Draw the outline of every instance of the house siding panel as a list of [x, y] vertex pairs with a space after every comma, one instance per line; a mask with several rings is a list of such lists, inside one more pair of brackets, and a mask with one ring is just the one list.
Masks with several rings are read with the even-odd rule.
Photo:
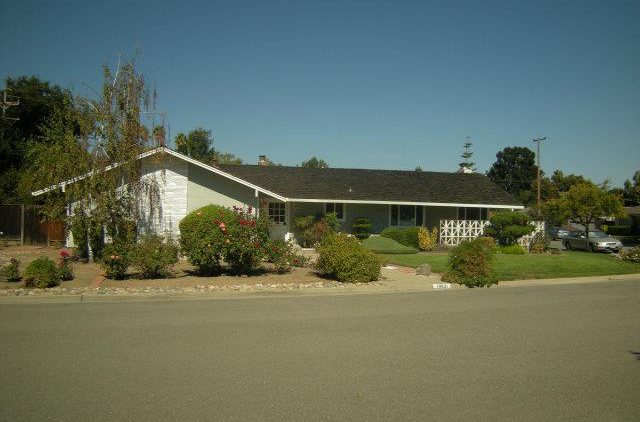
[[258, 198], [256, 198], [254, 190], [248, 187], [210, 172], [192, 164], [189, 164], [189, 173], [187, 210], [190, 212], [203, 206], [214, 204], [226, 207], [238, 206], [243, 207], [251, 206], [255, 208], [258, 206]]

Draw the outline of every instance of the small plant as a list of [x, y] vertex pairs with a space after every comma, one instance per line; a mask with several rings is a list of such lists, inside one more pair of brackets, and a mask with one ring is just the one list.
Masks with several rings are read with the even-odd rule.
[[74, 277], [73, 269], [71, 267], [71, 262], [72, 258], [71, 254], [68, 250], [64, 249], [60, 251], [59, 257], [58, 268], [61, 280], [65, 281], [72, 280]]
[[499, 245], [511, 245], [516, 244], [518, 239], [532, 232], [535, 228], [528, 223], [529, 219], [525, 214], [513, 211], [498, 212], [491, 216], [490, 221], [490, 226], [486, 227], [484, 231], [485, 236], [494, 237]]
[[115, 280], [121, 280], [125, 278], [128, 268], [131, 263], [128, 250], [125, 246], [118, 244], [108, 244], [104, 246], [102, 257], [99, 264], [106, 274], [106, 277]]
[[293, 244], [289, 242], [279, 239], [270, 241], [267, 247], [267, 260], [273, 263], [277, 273], [281, 274], [289, 272], [292, 267], [302, 267], [306, 266], [308, 262], [307, 258], [295, 252]]
[[363, 248], [355, 238], [347, 236], [343, 234], [335, 234], [327, 237], [321, 242], [317, 249], [319, 255], [316, 267], [319, 272], [324, 275], [342, 282], [369, 282], [378, 280], [380, 276], [381, 262], [374, 253]]
[[132, 265], [140, 270], [143, 278], [149, 279], [166, 277], [169, 273], [171, 266], [178, 262], [178, 247], [171, 237], [165, 240], [163, 236], [151, 234], [141, 236], [134, 250], [131, 254], [131, 261]]
[[19, 273], [20, 261], [16, 258], [12, 257], [9, 263], [4, 265], [5, 266], [0, 267], [0, 281], [8, 282], [12, 282], [19, 281], [21, 277]]
[[640, 263], [640, 246], [635, 246], [634, 248], [620, 252], [620, 257], [622, 260], [636, 263]]
[[372, 226], [371, 220], [367, 217], [359, 217], [354, 219], [354, 223], [352, 227], [355, 237], [361, 240], [367, 239], [370, 235], [371, 230]]
[[438, 243], [438, 231], [437, 227], [433, 227], [431, 231], [425, 227], [420, 227], [418, 233], [418, 238], [420, 250], [427, 251], [432, 251], [437, 247]]
[[515, 255], [522, 255], [526, 253], [526, 251], [523, 247], [518, 244], [514, 244], [512, 245], [500, 245], [496, 247], [496, 252], [500, 254]]
[[540, 231], [534, 235], [529, 244], [529, 252], [531, 253], [540, 254], [546, 252], [549, 248], [550, 240], [548, 236], [544, 232]]
[[26, 287], [37, 288], [47, 288], [59, 285], [60, 279], [60, 274], [55, 262], [46, 257], [41, 257], [31, 262], [26, 268], [23, 275]]
[[461, 243], [450, 252], [449, 257], [449, 265], [451, 269], [443, 276], [442, 280], [448, 282], [464, 285], [468, 287], [487, 287], [497, 283], [493, 270], [494, 251], [484, 240], [478, 238], [470, 241], [465, 241]]

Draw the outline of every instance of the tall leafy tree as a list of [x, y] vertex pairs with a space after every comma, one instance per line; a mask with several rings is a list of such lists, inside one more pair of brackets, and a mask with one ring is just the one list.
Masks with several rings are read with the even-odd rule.
[[[9, 77], [5, 79], [4, 89], [10, 94], [12, 99], [19, 99], [19, 104], [11, 107], [6, 111], [8, 119], [0, 119], [0, 203], [9, 203], [22, 202], [25, 198], [21, 198], [18, 191], [18, 184], [21, 172], [24, 167], [28, 144], [35, 142], [43, 142], [43, 126], [56, 110], [62, 110], [63, 112], [73, 106], [70, 92], [59, 86], [40, 79], [34, 76], [21, 76], [16, 78]], [[78, 127], [70, 127], [77, 133]]]
[[315, 168], [327, 168], [329, 167], [327, 163], [322, 159], [321, 159], [314, 156], [307, 160], [302, 162], [300, 166], [302, 167]]
[[216, 151], [214, 159], [216, 163], [221, 164], [232, 164], [239, 165], [243, 164], [243, 160], [240, 158], [229, 152], [218, 152]]
[[586, 241], [588, 245], [589, 239], [588, 234], [590, 225], [595, 222], [597, 218], [606, 217], [610, 217], [619, 218], [624, 217], [625, 213], [621, 197], [606, 190], [590, 182], [582, 182], [574, 185], [559, 198], [551, 200], [546, 204], [552, 213], [560, 216], [564, 219], [569, 219], [583, 226], [587, 237]]
[[640, 169], [633, 174], [632, 180], [627, 179], [624, 183], [623, 188], [623, 192], [625, 205], [630, 206], [635, 206], [640, 205]]
[[74, 213], [87, 218], [78, 219], [84, 226], [83, 233], [91, 233], [90, 237], [98, 237], [104, 226], [113, 239], [117, 237], [124, 220], [136, 223], [143, 217], [148, 220], [149, 215], [141, 215], [140, 205], [145, 203], [152, 214], [159, 201], [158, 180], [141, 177], [144, 170], [138, 158], [139, 154], [147, 149], [146, 137], [148, 132], [141, 123], [140, 112], [147, 107], [147, 95], [143, 74], [136, 69], [134, 59], [119, 64], [115, 72], [104, 66], [104, 80], [101, 98], [79, 101], [87, 116], [80, 120], [82, 129], [77, 133], [70, 129], [68, 122], [74, 117], [70, 112], [55, 114], [44, 124], [43, 146], [32, 150], [29, 155], [30, 186], [32, 190], [54, 186], [62, 181], [71, 179], [75, 181], [50, 191], [48, 204], [52, 206], [51, 217], [55, 212], [55, 205], [60, 203], [61, 196], [64, 203], [75, 203]]
[[537, 167], [535, 164], [535, 153], [526, 147], [506, 147], [495, 155], [497, 159], [487, 173], [487, 176], [497, 184], [522, 201], [527, 205], [531, 205], [530, 195], [526, 192], [531, 191], [537, 177]]
[[180, 133], [176, 136], [175, 141], [176, 149], [178, 152], [200, 161], [204, 162], [208, 162], [214, 157], [215, 153], [213, 146], [213, 138], [211, 134], [211, 130], [207, 130], [201, 127], [191, 131], [186, 135]]

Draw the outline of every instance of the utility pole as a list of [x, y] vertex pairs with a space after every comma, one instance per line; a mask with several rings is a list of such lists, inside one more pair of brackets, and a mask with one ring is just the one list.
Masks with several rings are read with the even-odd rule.
[[546, 136], [539, 138], [533, 140], [537, 147], [536, 153], [537, 165], [537, 213], [540, 217], [541, 188], [540, 165], [540, 145], [541, 141], [546, 141]]
[[[16, 121], [20, 118], [16, 118], [6, 117], [6, 110], [13, 106], [18, 106], [20, 103], [19, 99], [12, 101], [10, 101], [7, 95], [8, 88], [3, 91], [3, 95], [0, 103], [0, 107], [2, 110], [2, 115], [0, 118], [2, 119], [0, 133], [0, 142], [4, 142], [4, 135], [6, 124], [5, 126], [5, 121]], [[12, 96], [16, 98], [18, 97]]]

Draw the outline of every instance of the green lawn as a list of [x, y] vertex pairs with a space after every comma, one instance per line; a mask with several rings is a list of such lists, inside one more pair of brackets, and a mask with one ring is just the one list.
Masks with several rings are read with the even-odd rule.
[[[601, 253], [579, 252], [575, 251], [554, 255], [542, 254], [508, 255], [496, 254], [495, 269], [498, 280], [553, 278], [640, 273], [640, 264], [625, 262], [607, 254]], [[430, 264], [434, 272], [442, 273], [448, 270], [448, 254], [429, 254], [399, 255], [383, 254], [382, 257], [389, 263], [403, 266], [414, 267], [426, 263]]]
[[416, 254], [417, 250], [411, 247], [408, 247], [401, 244], [392, 239], [380, 236], [371, 236], [362, 242], [363, 247], [372, 251], [379, 254]]

